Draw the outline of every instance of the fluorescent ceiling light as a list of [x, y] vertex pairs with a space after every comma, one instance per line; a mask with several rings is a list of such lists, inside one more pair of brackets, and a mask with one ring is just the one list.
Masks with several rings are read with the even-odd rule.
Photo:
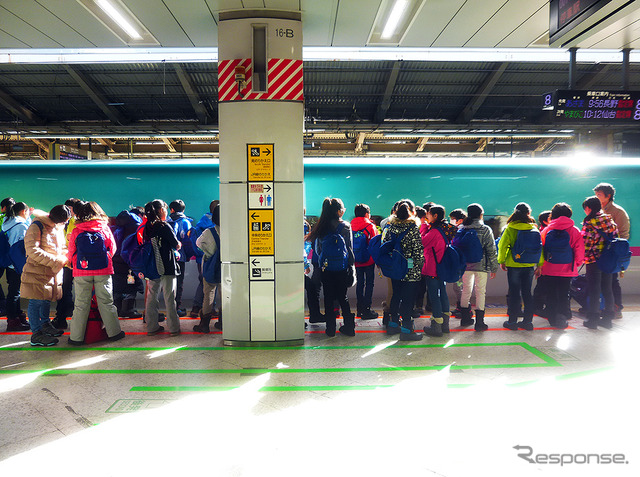
[[386, 40], [390, 39], [395, 33], [398, 25], [408, 5], [408, 0], [396, 0], [396, 1], [388, 18], [382, 33], [380, 37]]
[[120, 12], [107, 0], [97, 0], [98, 6], [112, 19], [133, 39], [137, 40], [141, 40], [142, 36], [138, 32]]
[[[321, 61], [375, 61], [400, 60], [426, 62], [526, 62], [549, 63], [569, 63], [569, 50], [550, 48], [545, 49], [537, 48], [492, 49], [488, 48], [405, 48], [376, 46], [378, 47], [303, 47], [303, 57], [305, 62]], [[0, 49], [0, 64], [60, 64], [141, 63], [193, 63], [218, 61], [218, 49], [214, 47], [210, 48], [157, 48], [89, 48], [67, 49]], [[577, 63], [622, 63], [623, 55], [620, 50], [594, 50], [580, 49], [577, 53]], [[640, 50], [631, 50], [630, 55], [630, 63], [640, 63]]]

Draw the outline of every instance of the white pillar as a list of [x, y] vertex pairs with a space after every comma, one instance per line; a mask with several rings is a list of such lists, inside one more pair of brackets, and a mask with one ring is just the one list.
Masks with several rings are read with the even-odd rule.
[[[220, 12], [218, 46], [221, 232], [223, 336], [225, 345], [303, 344], [304, 335], [304, 280], [302, 259], [303, 243], [303, 125], [304, 119], [302, 65], [302, 32], [300, 12], [290, 12], [266, 10]], [[246, 72], [245, 82], [239, 84], [236, 80], [242, 71]]]

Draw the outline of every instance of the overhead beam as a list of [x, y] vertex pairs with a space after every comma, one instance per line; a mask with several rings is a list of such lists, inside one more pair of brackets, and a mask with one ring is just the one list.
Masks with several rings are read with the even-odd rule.
[[162, 140], [166, 145], [170, 153], [171, 152], [176, 152], [175, 144], [173, 140], [169, 138], [162, 138]]
[[391, 98], [396, 85], [399, 73], [401, 68], [402, 60], [399, 60], [394, 62], [392, 69], [388, 77], [383, 98], [377, 109], [374, 119], [374, 123], [382, 123], [384, 120], [391, 103]]
[[367, 134], [363, 132], [359, 132], [357, 137], [355, 151], [357, 153], [362, 153], [363, 149], [363, 146], [366, 135]]
[[507, 62], [495, 64], [494, 70], [487, 76], [482, 84], [478, 89], [469, 103], [465, 106], [456, 119], [455, 122], [459, 124], [465, 124], [471, 121], [490, 93], [508, 66]]
[[607, 63], [594, 64], [591, 69], [580, 78], [576, 83], [575, 89], [580, 90], [584, 90], [591, 89], [611, 68], [613, 64]]
[[26, 123], [32, 125], [42, 125], [46, 122], [43, 120], [32, 111], [23, 105], [4, 90], [0, 89], [0, 105], [3, 106]]
[[420, 138], [417, 143], [418, 147], [417, 146], [416, 152], [423, 152], [426, 145], [430, 138], [425, 136]]
[[174, 65], [174, 69], [183, 88], [201, 124], [208, 124], [212, 122], [207, 109], [204, 107], [203, 102], [195, 87], [191, 78], [188, 73], [184, 70], [180, 64], [176, 63]]
[[109, 139], [105, 138], [97, 138], [98, 142], [104, 146], [108, 147], [109, 152], [115, 152], [114, 145], [115, 147], [115, 143]]
[[109, 102], [100, 89], [91, 79], [76, 67], [69, 65], [64, 65], [65, 69], [81, 87], [86, 94], [87, 94], [106, 116], [110, 119], [112, 123], [124, 125], [129, 122], [124, 115], [119, 112], [117, 108], [108, 104]]

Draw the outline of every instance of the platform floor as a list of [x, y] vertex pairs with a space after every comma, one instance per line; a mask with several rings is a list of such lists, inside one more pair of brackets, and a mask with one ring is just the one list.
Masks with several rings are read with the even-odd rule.
[[[480, 333], [460, 328], [454, 319], [450, 335], [408, 344], [386, 336], [379, 320], [357, 323], [356, 337], [326, 337], [323, 325], [309, 325], [303, 347], [223, 348], [221, 332], [204, 335], [190, 331], [197, 320], [181, 319], [182, 336], [145, 336], [142, 320], [122, 320], [125, 340], [77, 348], [66, 346], [66, 334], [58, 346], [44, 349], [29, 346], [29, 333], [0, 333], [0, 475], [91, 475], [352, 476], [595, 475], [640, 475], [638, 353], [640, 341], [640, 305], [626, 306], [622, 319], [615, 320], [613, 330], [583, 328], [581, 318], [574, 316], [567, 331], [550, 329], [545, 319], [534, 317], [534, 332], [504, 330], [504, 307], [487, 309], [488, 332]], [[417, 329], [428, 323], [426, 317], [416, 320]], [[0, 331], [7, 323], [0, 318]]]

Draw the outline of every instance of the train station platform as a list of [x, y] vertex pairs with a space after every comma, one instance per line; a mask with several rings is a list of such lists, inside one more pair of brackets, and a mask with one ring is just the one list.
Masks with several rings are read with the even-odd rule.
[[[391, 475], [639, 475], [640, 459], [637, 443], [637, 398], [637, 349], [640, 336], [640, 297], [627, 297], [622, 319], [615, 320], [613, 329], [587, 330], [576, 312], [567, 330], [553, 330], [543, 318], [534, 317], [534, 332], [504, 330], [505, 310], [499, 303], [487, 309], [488, 332], [478, 333], [452, 319], [451, 334], [415, 342], [401, 342], [385, 333], [381, 320], [357, 321], [356, 336], [326, 337], [323, 324], [308, 324], [302, 347], [224, 347], [220, 331], [205, 335], [192, 332], [196, 319], [181, 318], [181, 336], [147, 336], [141, 320], [121, 320], [126, 339], [78, 347], [66, 345], [67, 333], [54, 348], [34, 348], [29, 345], [29, 333], [0, 333], [0, 475], [40, 475], [54, 471], [66, 475], [280, 475], [360, 475], [364, 476]], [[416, 330], [429, 323], [426, 316], [416, 320]]]

